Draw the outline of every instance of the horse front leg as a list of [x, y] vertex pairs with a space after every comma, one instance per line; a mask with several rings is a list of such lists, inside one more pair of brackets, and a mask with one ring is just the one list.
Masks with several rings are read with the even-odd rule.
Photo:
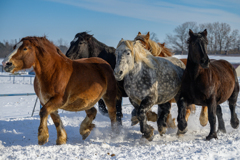
[[63, 97], [59, 95], [55, 97], [53, 97], [44, 105], [43, 106], [40, 111], [40, 124], [38, 130], [38, 144], [41, 145], [46, 144], [44, 143], [48, 142], [49, 134], [47, 124], [48, 115], [51, 113], [56, 111], [61, 105], [62, 100], [61, 97]]
[[50, 115], [55, 125], [57, 132], [57, 138], [56, 143], [57, 145], [66, 144], [67, 138], [67, 134], [65, 130], [62, 122], [60, 117], [58, 113], [58, 111], [56, 111], [50, 114]]
[[157, 119], [158, 130], [161, 136], [166, 133], [167, 127], [167, 119], [170, 112], [171, 105], [168, 101], [167, 103], [161, 104], [158, 105], [158, 121]]
[[188, 129], [187, 128], [187, 122], [185, 116], [186, 118], [186, 106], [187, 106], [186, 102], [185, 102], [183, 97], [181, 98], [179, 98], [177, 102], [178, 110], [178, 115], [177, 119], [178, 123], [178, 130], [177, 135], [185, 134], [186, 133]]
[[150, 96], [147, 96], [147, 97], [143, 99], [141, 103], [137, 112], [137, 117], [140, 123], [140, 130], [143, 134], [143, 137], [150, 141], [153, 139], [154, 132], [154, 128], [151, 126], [147, 124], [147, 118], [146, 114], [149, 109], [155, 104], [154, 98]]
[[210, 132], [208, 136], [207, 135], [206, 140], [209, 140], [213, 138], [217, 139], [216, 126], [216, 116], [217, 106], [215, 98], [214, 100], [213, 98], [211, 102], [208, 106], [208, 118], [210, 125]]

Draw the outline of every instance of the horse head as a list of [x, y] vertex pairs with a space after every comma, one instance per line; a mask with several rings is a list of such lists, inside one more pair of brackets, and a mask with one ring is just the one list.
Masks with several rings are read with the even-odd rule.
[[116, 61], [116, 65], [114, 71], [115, 78], [119, 81], [121, 81], [129, 71], [133, 68], [134, 64], [134, 59], [132, 50], [133, 48], [133, 43], [134, 42], [121, 39], [117, 46], [117, 49], [115, 51]]
[[130, 71], [132, 71], [135, 66], [135, 64], [143, 62], [149, 67], [151, 68], [155, 68], [154, 67], [149, 57], [153, 57], [151, 53], [146, 49], [143, 46], [140, 41], [136, 41], [124, 40], [122, 39], [119, 43], [115, 52], [116, 60], [116, 65], [114, 71], [115, 78], [119, 81], [123, 79]]
[[90, 54], [89, 48], [90, 48], [89, 46], [93, 37], [93, 35], [89, 35], [89, 34], [85, 32], [81, 32], [76, 34], [74, 39], [73, 40], [72, 42], [71, 40], [70, 46], [67, 52], [66, 51], [66, 56], [70, 58], [71, 59], [90, 58], [88, 57], [90, 57], [89, 53]]
[[206, 28], [203, 32], [195, 33], [193, 33], [193, 32], [190, 28], [189, 32], [189, 36], [190, 36], [188, 40], [189, 46], [189, 55], [190, 60], [197, 64], [198, 64], [203, 68], [208, 68], [209, 66], [210, 61], [208, 56], [207, 53], [207, 46], [208, 42], [207, 37], [207, 32]]
[[6, 72], [11, 72], [13, 73], [23, 69], [27, 69], [34, 65], [36, 57], [36, 54], [37, 46], [32, 43], [30, 38], [26, 37], [27, 38], [24, 38], [18, 43], [13, 47], [14, 49], [11, 53], [7, 55], [7, 57], [2, 61], [4, 69]]
[[141, 34], [141, 32], [138, 32], [138, 34], [135, 38], [134, 40], [139, 40], [148, 51], [149, 49], [150, 51], [151, 47], [149, 43], [150, 35], [149, 31], [147, 34]]

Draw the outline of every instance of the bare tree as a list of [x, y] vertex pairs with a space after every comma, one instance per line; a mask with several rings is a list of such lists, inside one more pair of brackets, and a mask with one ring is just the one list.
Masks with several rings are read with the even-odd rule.
[[175, 50], [177, 52], [181, 51], [181, 54], [187, 53], [187, 43], [188, 33], [189, 29], [191, 29], [195, 32], [197, 31], [198, 27], [196, 22], [186, 22], [181, 25], [177, 26], [174, 30], [175, 35], [167, 34], [166, 41], [166, 42], [170, 43]]

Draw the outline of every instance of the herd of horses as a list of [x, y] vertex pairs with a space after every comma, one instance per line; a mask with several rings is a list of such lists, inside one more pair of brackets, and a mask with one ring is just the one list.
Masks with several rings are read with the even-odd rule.
[[[168, 127], [176, 128], [175, 119], [172, 118], [170, 111], [172, 102], [176, 102], [178, 107], [177, 125], [178, 129], [177, 134], [180, 135], [187, 133], [187, 124], [188, 118], [191, 112], [195, 112], [195, 105], [202, 105], [202, 109], [199, 120], [203, 127], [210, 121], [210, 132], [206, 139], [217, 138], [216, 125], [216, 115], [218, 119], [218, 132], [226, 132], [225, 125], [222, 116], [221, 103], [228, 101], [231, 114], [230, 124], [234, 128], [238, 128], [239, 124], [239, 120], [235, 111], [236, 104], [239, 91], [239, 84], [235, 69], [230, 63], [224, 60], [209, 60], [207, 53], [207, 30], [198, 33], [194, 33], [189, 29], [188, 50], [188, 59], [178, 59], [173, 57], [169, 49], [165, 47], [165, 44], [157, 43], [150, 39], [149, 32], [145, 35], [140, 33], [132, 40], [127, 40], [121, 39], [118, 44], [116, 49], [108, 46], [100, 42], [86, 32], [76, 34], [65, 56], [52, 42], [43, 37], [27, 37], [23, 38], [14, 46], [14, 50], [5, 58], [3, 62], [4, 70], [13, 73], [20, 70], [33, 67], [36, 74], [34, 82], [34, 89], [43, 107], [40, 109], [40, 124], [38, 130], [38, 144], [42, 145], [48, 142], [49, 135], [48, 131], [47, 122], [48, 116], [50, 115], [55, 125], [57, 132], [57, 137], [56, 144], [65, 144], [67, 140], [67, 135], [62, 122], [58, 113], [58, 109], [70, 111], [80, 111], [85, 110], [86, 116], [82, 122], [79, 131], [83, 139], [87, 138], [95, 126], [92, 122], [95, 118], [97, 111], [94, 106], [98, 101], [99, 111], [110, 118], [112, 130], [116, 132], [122, 124], [122, 97], [128, 97], [134, 108], [132, 112], [132, 125], [139, 123], [143, 138], [151, 141], [154, 136], [154, 128], [146, 123], [149, 121], [157, 122], [158, 130], [160, 135], [164, 134]], [[158, 112], [155, 113], [151, 111], [152, 105], [158, 105]]]

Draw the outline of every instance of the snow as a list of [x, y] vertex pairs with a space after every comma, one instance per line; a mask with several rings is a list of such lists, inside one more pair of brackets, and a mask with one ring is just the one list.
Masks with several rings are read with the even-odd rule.
[[[123, 126], [118, 134], [112, 132], [109, 118], [98, 113], [95, 120], [93, 122], [96, 126], [87, 139], [83, 141], [79, 132], [80, 124], [86, 116], [85, 112], [70, 112], [58, 110], [68, 135], [68, 140], [66, 144], [60, 146], [56, 145], [56, 140], [57, 136], [56, 129], [50, 117], [48, 120], [49, 136], [49, 142], [42, 146], [38, 145], [37, 135], [40, 120], [39, 115], [39, 100], [37, 103], [33, 117], [31, 117], [34, 104], [36, 100], [36, 96], [16, 96], [12, 97], [0, 97], [0, 159], [32, 159], [36, 160], [41, 159], [120, 159], [192, 159], [240, 159], [240, 129], [233, 129], [230, 125], [230, 111], [227, 102], [222, 104], [223, 117], [227, 132], [226, 134], [218, 133], [218, 139], [213, 139], [207, 142], [205, 139], [210, 130], [210, 126], [202, 127], [199, 122], [199, 117], [202, 106], [196, 106], [196, 113], [190, 115], [188, 123], [188, 132], [182, 137], [176, 137], [177, 129], [169, 129], [163, 137], [158, 134], [156, 123], [147, 122], [155, 128], [154, 132], [155, 136], [152, 142], [142, 139], [139, 125], [131, 126], [131, 112], [133, 108], [130, 104], [128, 98], [124, 98], [123, 103]], [[16, 83], [12, 84], [13, 82], [11, 78], [0, 77], [0, 94], [13, 93], [34, 93], [33, 85], [30, 82], [29, 77], [21, 78], [16, 79]], [[172, 104], [171, 112], [174, 119], [177, 117], [177, 109], [176, 104]], [[240, 119], [240, 97], [238, 97], [236, 112]], [[240, 58], [235, 57], [229, 60], [240, 62]], [[153, 106], [153, 111], [157, 112], [157, 106]], [[94, 106], [97, 108], [97, 104]]]

